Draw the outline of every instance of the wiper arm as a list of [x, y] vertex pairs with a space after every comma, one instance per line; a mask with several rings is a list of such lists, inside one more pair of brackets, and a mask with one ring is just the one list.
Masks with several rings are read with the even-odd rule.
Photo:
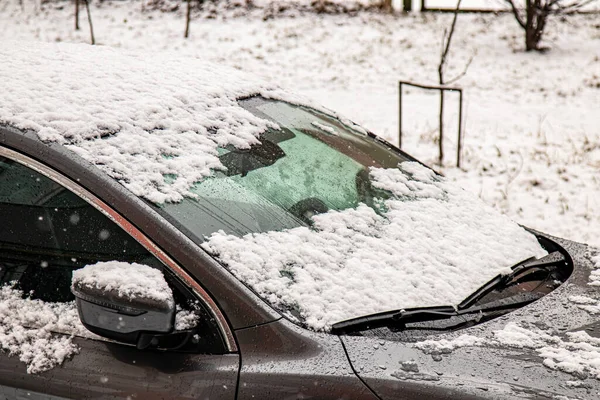
[[464, 309], [471, 306], [491, 292], [506, 287], [508, 283], [515, 279], [518, 276], [532, 270], [543, 270], [561, 263], [565, 263], [565, 256], [559, 252], [554, 252], [537, 260], [528, 259], [514, 265], [510, 274], [497, 276], [471, 294], [464, 300], [458, 304], [457, 309]]

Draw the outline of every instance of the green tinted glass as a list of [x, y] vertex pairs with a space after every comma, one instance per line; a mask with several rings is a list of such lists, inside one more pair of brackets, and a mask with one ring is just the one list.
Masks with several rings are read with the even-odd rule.
[[161, 208], [175, 222], [200, 240], [221, 229], [228, 233], [239, 235], [257, 232], [275, 231], [310, 224], [313, 215], [331, 210], [340, 210], [356, 207], [360, 202], [375, 207], [376, 198], [385, 197], [385, 193], [372, 187], [369, 178], [369, 167], [394, 167], [407, 159], [384, 144], [345, 125], [336, 119], [313, 110], [281, 102], [254, 97], [240, 102], [243, 107], [256, 115], [275, 122], [281, 129], [268, 129], [260, 138], [260, 144], [254, 145], [249, 149], [238, 149], [231, 147], [219, 149], [219, 159], [227, 170], [214, 172], [212, 176], [195, 184], [191, 190], [198, 198], [185, 198], [181, 203], [165, 204]]

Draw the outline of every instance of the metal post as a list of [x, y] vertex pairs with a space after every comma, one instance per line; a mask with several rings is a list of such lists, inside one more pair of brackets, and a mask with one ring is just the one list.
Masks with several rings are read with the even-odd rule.
[[462, 88], [442, 86], [438, 85], [423, 85], [406, 81], [399, 81], [399, 101], [398, 105], [399, 109], [398, 134], [398, 148], [402, 147], [403, 126], [402, 107], [403, 85], [429, 90], [437, 90], [440, 94], [440, 112], [439, 121], [440, 127], [439, 160], [441, 166], [444, 154], [443, 149], [443, 139], [444, 137], [443, 128], [444, 99], [445, 91], [455, 91], [459, 93], [458, 139], [457, 148], [457, 167], [459, 167], [460, 169], [463, 140], [462, 136], [463, 126], [463, 93]]
[[462, 89], [459, 89], [459, 111], [458, 132], [457, 155], [457, 168], [460, 168], [461, 157], [462, 141], [462, 129], [463, 123], [462, 125], [463, 111], [463, 94]]
[[399, 133], [398, 148], [401, 149], [402, 147], [402, 82], [399, 82]]
[[438, 162], [441, 167], [443, 164], [443, 142], [444, 134], [443, 130], [444, 130], [443, 122], [444, 118], [443, 119], [444, 113], [444, 99], [445, 89], [440, 87], [440, 103], [439, 126], [439, 158]]

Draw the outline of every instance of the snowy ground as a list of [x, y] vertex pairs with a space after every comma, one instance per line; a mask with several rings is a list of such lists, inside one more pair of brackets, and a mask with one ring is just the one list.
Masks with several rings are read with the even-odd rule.
[[[447, 117], [446, 163], [441, 169], [446, 175], [522, 224], [557, 235], [600, 246], [600, 64], [600, 15], [575, 16], [566, 21], [555, 20], [549, 25], [546, 44], [553, 49], [545, 55], [522, 52], [522, 32], [510, 15], [460, 15], [448, 75], [460, 71], [469, 58], [474, 57], [467, 75], [457, 83], [465, 89], [466, 132], [463, 169], [455, 169], [456, 104], [449, 103]], [[197, 19], [192, 22], [190, 39], [183, 39], [184, 22], [182, 12], [141, 11], [141, 2], [122, 1], [114, 3], [92, 4], [92, 14], [97, 41], [103, 45], [156, 50], [171, 49], [254, 72], [313, 98], [392, 141], [397, 142], [398, 120], [398, 79], [435, 84], [442, 30], [449, 26], [451, 16], [430, 14], [399, 16], [363, 13], [356, 16], [289, 13], [263, 21], [264, 11], [256, 10], [249, 14], [236, 9], [214, 19]], [[25, 0], [25, 11], [16, 5], [17, 0], [5, 0], [0, 5], [0, 39], [86, 42], [90, 37], [84, 13], [81, 20], [82, 30], [74, 31], [71, 3], [34, 9], [34, 2]], [[405, 93], [405, 150], [431, 164], [436, 160], [437, 96], [413, 89]]]

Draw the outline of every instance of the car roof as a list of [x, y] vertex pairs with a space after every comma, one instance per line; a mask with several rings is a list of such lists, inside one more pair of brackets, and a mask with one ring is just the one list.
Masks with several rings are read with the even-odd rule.
[[[198, 58], [182, 57], [173, 53], [148, 53], [127, 51], [109, 47], [74, 44], [8, 42], [0, 43], [0, 93], [0, 123], [36, 133], [42, 141], [62, 144], [122, 183], [136, 195], [156, 203], [181, 200], [192, 184], [210, 174], [210, 170], [220, 165], [217, 155], [216, 147], [229, 145], [244, 148], [257, 141], [257, 136], [273, 123], [256, 116], [239, 106], [237, 99], [257, 95], [304, 104], [305, 100], [284, 91], [276, 85], [239, 71], [206, 62]], [[176, 178], [174, 182], [165, 183], [166, 174]]]

